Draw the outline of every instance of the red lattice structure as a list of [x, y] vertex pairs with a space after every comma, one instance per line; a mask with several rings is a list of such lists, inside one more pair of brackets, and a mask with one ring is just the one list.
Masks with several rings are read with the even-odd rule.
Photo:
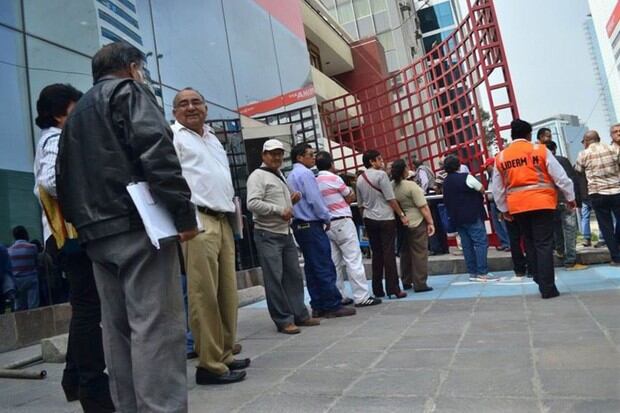
[[508, 138], [511, 120], [519, 116], [496, 14], [492, 0], [467, 0], [468, 13], [451, 35], [425, 55], [389, 77], [353, 93], [322, 102], [321, 115], [329, 148], [338, 168], [343, 171], [354, 171], [363, 167], [360, 154], [369, 149], [378, 149], [387, 162], [402, 157], [410, 162], [417, 157], [437, 171], [440, 167], [440, 161], [446, 154], [455, 153], [474, 175], [479, 174], [485, 157], [503, 147], [503, 139], [491, 138], [494, 142], [489, 149], [480, 107], [481, 95], [485, 96], [490, 110], [493, 137]]

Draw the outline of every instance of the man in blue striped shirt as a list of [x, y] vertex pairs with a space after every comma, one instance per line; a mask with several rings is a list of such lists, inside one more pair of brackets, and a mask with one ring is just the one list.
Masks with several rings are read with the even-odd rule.
[[316, 164], [314, 149], [308, 143], [299, 143], [291, 149], [291, 158], [293, 165], [293, 170], [289, 175], [287, 181], [294, 199], [293, 212], [294, 218], [292, 226], [295, 238], [301, 248], [304, 258], [304, 271], [306, 278], [306, 285], [311, 298], [310, 304], [313, 310], [313, 317], [324, 317], [328, 318], [350, 316], [356, 313], [355, 309], [343, 306], [341, 302], [342, 297], [336, 286], [336, 270], [331, 258], [331, 252], [329, 240], [326, 233], [330, 225], [330, 216], [329, 211], [323, 199], [314, 175], [310, 169]]

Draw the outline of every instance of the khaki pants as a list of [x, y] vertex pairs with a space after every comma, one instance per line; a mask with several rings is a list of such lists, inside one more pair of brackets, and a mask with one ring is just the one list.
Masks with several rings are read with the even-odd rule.
[[198, 366], [218, 375], [227, 374], [228, 366], [233, 360], [232, 351], [236, 335], [238, 302], [235, 265], [235, 248], [232, 231], [228, 220], [225, 216], [219, 217], [198, 213], [205, 231], [183, 246], [188, 282], [189, 312], [189, 324], [195, 340], [195, 349], [199, 356]]
[[412, 285], [412, 283], [415, 290], [420, 290], [428, 287], [426, 283], [428, 276], [428, 242], [427, 227], [424, 220], [416, 227], [410, 228], [406, 228], [401, 249], [400, 266], [402, 283]]

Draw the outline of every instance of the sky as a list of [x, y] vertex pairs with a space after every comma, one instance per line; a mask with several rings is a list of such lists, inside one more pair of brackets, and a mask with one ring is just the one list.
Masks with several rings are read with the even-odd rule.
[[[533, 122], [561, 113], [577, 115], [591, 129], [596, 129], [604, 133], [607, 129], [601, 108], [603, 99], [598, 99], [598, 91], [594, 75], [594, 66], [589, 54], [583, 23], [589, 11], [587, 0], [494, 0], [506, 52], [520, 115], [525, 120]], [[465, 0], [461, 0], [461, 9], [466, 11]]]

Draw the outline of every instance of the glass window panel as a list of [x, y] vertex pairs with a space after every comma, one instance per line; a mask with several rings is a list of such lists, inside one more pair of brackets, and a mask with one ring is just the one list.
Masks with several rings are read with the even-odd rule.
[[64, 46], [89, 55], [94, 55], [100, 46], [97, 17], [95, 3], [91, 1], [57, 0], [52, 1], [24, 0], [25, 28], [28, 32]]
[[385, 12], [378, 13], [374, 15], [374, 21], [376, 32], [379, 33], [386, 31], [390, 29], [390, 24], [389, 15], [387, 11]]
[[338, 19], [341, 24], [345, 24], [355, 20], [352, 4], [350, 2], [348, 3], [344, 3], [337, 6], [338, 15]]
[[417, 12], [420, 23], [420, 27], [423, 33], [454, 25], [455, 21], [450, 2], [445, 2], [421, 9]]
[[334, 8], [335, 6], [335, 1], [333, 0], [320, 0], [327, 9]]
[[20, 2], [19, 0], [2, 0], [0, 8], [0, 22], [4, 23], [17, 28], [22, 28], [22, 24]]
[[370, 0], [371, 8], [371, 9], [374, 14], [388, 10], [387, 5], [387, 1], [385, 0]]
[[378, 35], [377, 37], [379, 41], [382, 45], [385, 51], [389, 50], [394, 49], [394, 45], [393, 36], [392, 32], [388, 32]]
[[357, 26], [355, 22], [356, 21], [353, 21], [342, 25], [344, 26], [343, 27], [348, 34], [355, 40], [359, 40], [359, 36], [357, 30]]
[[399, 69], [398, 59], [397, 55], [396, 50], [386, 51], [386, 59], [388, 71], [392, 72]]
[[362, 17], [368, 16], [372, 13], [371, 12], [370, 6], [368, 0], [353, 0], [353, 6], [355, 11], [355, 15], [358, 19]]
[[358, 26], [359, 34], [360, 38], [364, 38], [374, 36], [375, 32], [373, 23], [372, 18], [369, 16], [358, 20]]

